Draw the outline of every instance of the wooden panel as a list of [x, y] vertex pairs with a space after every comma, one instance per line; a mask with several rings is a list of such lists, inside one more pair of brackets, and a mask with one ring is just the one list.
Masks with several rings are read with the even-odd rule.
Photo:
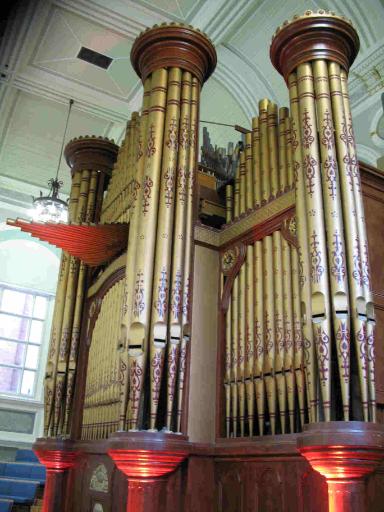
[[368, 238], [370, 263], [376, 315], [376, 341], [375, 345], [376, 361], [376, 399], [379, 404], [384, 404], [384, 346], [382, 339], [384, 332], [384, 270], [383, 257], [384, 235], [384, 175], [377, 170], [365, 165], [361, 165], [361, 174], [363, 195]]
[[215, 484], [214, 477], [214, 462], [212, 457], [199, 457], [191, 456], [188, 461], [186, 484], [183, 488], [185, 489], [184, 504], [183, 512], [211, 512], [216, 510]]
[[231, 463], [220, 464], [220, 468], [217, 474], [217, 484], [218, 512], [245, 512], [244, 501], [244, 484], [243, 469], [241, 464]]
[[218, 292], [219, 274], [219, 253], [203, 247], [197, 246], [195, 248], [192, 321], [192, 340], [190, 356], [189, 410], [188, 421], [188, 435], [191, 441], [206, 442], [214, 440], [216, 377], [217, 323], [217, 312], [216, 314]]

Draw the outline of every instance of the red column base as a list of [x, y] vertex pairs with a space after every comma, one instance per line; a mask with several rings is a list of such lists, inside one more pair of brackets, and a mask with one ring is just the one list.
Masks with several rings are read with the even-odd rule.
[[67, 501], [68, 497], [66, 492], [68, 472], [75, 464], [79, 454], [79, 452], [72, 450], [70, 445], [64, 441], [39, 439], [33, 448], [39, 460], [46, 468], [46, 480], [44, 492], [43, 507], [43, 512], [56, 512], [69, 510]]
[[128, 485], [127, 512], [152, 512], [165, 510], [163, 491], [169, 474], [175, 470], [188, 455], [186, 448], [187, 444], [184, 439], [174, 439], [174, 435], [144, 432], [132, 433], [126, 433], [118, 433], [110, 438], [111, 449], [107, 452], [116, 465], [128, 478]]
[[313, 468], [326, 478], [328, 486], [329, 512], [364, 512], [366, 508], [365, 487], [364, 477], [373, 472], [384, 457], [384, 429], [382, 425], [360, 422], [330, 422], [311, 424], [306, 426], [303, 433], [298, 439], [298, 448], [300, 452], [307, 460]]

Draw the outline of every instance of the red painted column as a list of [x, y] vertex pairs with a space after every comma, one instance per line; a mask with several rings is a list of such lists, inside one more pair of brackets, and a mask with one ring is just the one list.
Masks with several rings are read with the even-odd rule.
[[164, 478], [153, 479], [145, 478], [140, 479], [129, 477], [128, 484], [127, 511], [150, 511], [158, 509], [159, 511], [165, 509], [164, 500], [164, 494], [166, 479]]
[[328, 486], [329, 508], [329, 512], [342, 512], [346, 511], [363, 512], [366, 510], [365, 497], [365, 482], [361, 479], [353, 479], [349, 480], [327, 480]]
[[66, 490], [67, 486], [68, 472], [75, 464], [79, 452], [66, 450], [56, 450], [33, 448], [39, 460], [46, 468], [46, 479], [43, 504], [43, 512], [69, 512], [67, 504], [68, 496]]
[[368, 512], [366, 506], [365, 483], [365, 477], [374, 471], [384, 457], [384, 431], [383, 426], [372, 423], [358, 422], [336, 422], [309, 424], [305, 428], [303, 433], [298, 439], [298, 448], [300, 452], [307, 460], [313, 468], [326, 478], [328, 486], [329, 512]]

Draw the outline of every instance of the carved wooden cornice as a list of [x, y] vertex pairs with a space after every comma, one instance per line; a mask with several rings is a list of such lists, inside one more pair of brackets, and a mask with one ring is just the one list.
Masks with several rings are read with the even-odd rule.
[[295, 208], [295, 194], [294, 190], [290, 190], [260, 207], [248, 212], [237, 220], [225, 226], [220, 230], [200, 225], [195, 226], [195, 243], [215, 249], [221, 250], [235, 243], [240, 242], [248, 244], [260, 239], [270, 234], [281, 226], [283, 221], [293, 216]]
[[156, 69], [172, 67], [177, 67], [190, 72], [199, 80], [201, 84], [206, 81], [213, 72], [216, 66], [217, 60], [216, 50], [207, 35], [189, 26], [181, 24], [171, 23], [153, 27], [141, 33], [134, 43], [131, 52], [131, 62], [133, 67], [143, 82]]
[[89, 170], [100, 171], [110, 176], [112, 171], [113, 166], [116, 160], [119, 148], [113, 141], [103, 137], [89, 136], [72, 139], [66, 146], [64, 152], [67, 164], [71, 168], [72, 176], [76, 171]]
[[287, 82], [290, 74], [298, 65], [315, 60], [322, 59], [337, 62], [348, 72], [358, 53], [360, 45], [358, 35], [350, 20], [336, 15], [328, 11], [320, 10], [316, 13], [308, 11], [302, 16], [295, 16], [291, 22], [285, 21], [283, 26], [278, 28], [273, 38], [270, 50], [270, 57], [273, 65]]

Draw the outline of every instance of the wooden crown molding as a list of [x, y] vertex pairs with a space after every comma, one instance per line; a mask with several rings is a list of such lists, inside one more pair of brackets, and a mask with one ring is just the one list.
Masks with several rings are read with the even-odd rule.
[[217, 60], [216, 50], [213, 44], [205, 34], [186, 25], [171, 23], [153, 27], [141, 33], [134, 43], [131, 52], [131, 63], [136, 72], [143, 82], [156, 69], [172, 67], [177, 67], [190, 72], [199, 80], [201, 84], [205, 82], [213, 72], [216, 66]]
[[110, 177], [113, 166], [116, 160], [119, 148], [114, 142], [104, 137], [87, 136], [73, 139], [66, 145], [64, 153], [68, 165], [71, 169], [72, 175], [76, 172], [82, 170], [101, 171]]
[[272, 40], [270, 48], [270, 56], [272, 63], [279, 73], [288, 81], [289, 74], [297, 68], [300, 64], [320, 59], [337, 62], [348, 72], [358, 53], [360, 45], [358, 35], [351, 22], [344, 17], [337, 16], [321, 9], [317, 14], [307, 10], [302, 17], [296, 16], [291, 22], [285, 21], [283, 26], [278, 28]]

